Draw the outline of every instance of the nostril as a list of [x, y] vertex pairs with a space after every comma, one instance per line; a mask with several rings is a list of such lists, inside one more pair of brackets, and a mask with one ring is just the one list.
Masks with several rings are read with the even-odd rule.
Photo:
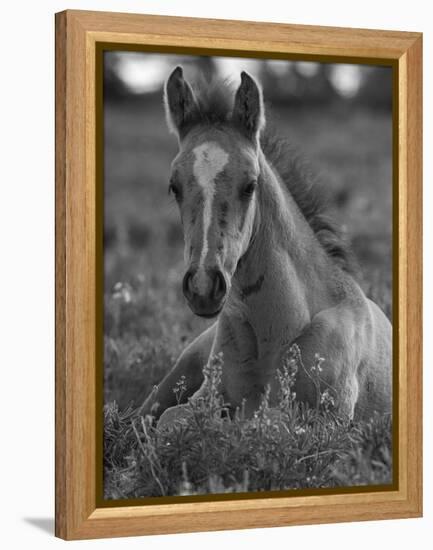
[[215, 274], [213, 289], [213, 297], [215, 300], [219, 300], [224, 297], [224, 296], [226, 292], [227, 288], [224, 276], [221, 271], [216, 271]]
[[186, 297], [190, 299], [193, 293], [192, 283], [192, 279], [193, 275], [191, 271], [187, 271], [187, 272], [184, 277], [183, 282], [183, 292], [185, 296]]

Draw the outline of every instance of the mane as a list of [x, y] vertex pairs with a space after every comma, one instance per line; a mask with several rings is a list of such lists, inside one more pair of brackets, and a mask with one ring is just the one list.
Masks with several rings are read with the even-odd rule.
[[[289, 141], [279, 136], [275, 130], [267, 123], [264, 131], [260, 136], [261, 147], [266, 157], [293, 198], [301, 212], [313, 231], [318, 241], [331, 259], [343, 270], [353, 274], [356, 270], [354, 257], [341, 231], [329, 215], [329, 199], [322, 186], [319, 186], [317, 177], [304, 158]], [[229, 80], [213, 80], [209, 82], [202, 78], [193, 86], [198, 106], [198, 111], [195, 123], [222, 125], [229, 123], [233, 105], [233, 83]], [[270, 111], [267, 105], [266, 112]]]
[[330, 258], [345, 271], [354, 274], [356, 270], [354, 256], [342, 232], [330, 216], [329, 195], [319, 183], [317, 177], [303, 156], [286, 140], [280, 137], [268, 128], [260, 140], [262, 149], [266, 157], [283, 182], [306, 220], [310, 226], [319, 242]]

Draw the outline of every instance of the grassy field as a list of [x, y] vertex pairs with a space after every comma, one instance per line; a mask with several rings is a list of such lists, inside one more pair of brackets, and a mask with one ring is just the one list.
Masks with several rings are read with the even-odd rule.
[[[208, 323], [194, 316], [185, 304], [181, 290], [183, 271], [183, 240], [176, 207], [167, 192], [170, 163], [176, 152], [176, 141], [167, 132], [160, 100], [107, 103], [105, 113], [105, 276], [104, 311], [105, 491], [107, 499], [174, 494], [237, 491], [379, 483], [389, 482], [391, 471], [390, 419], [373, 419], [370, 424], [351, 426], [338, 419], [326, 404], [315, 410], [305, 409], [290, 399], [290, 383], [283, 388], [278, 418], [271, 416], [264, 401], [256, 419], [248, 421], [240, 417], [229, 420], [217, 413], [224, 406], [212, 391], [202, 409], [193, 411], [192, 421], [159, 432], [141, 418], [131, 422], [129, 407], [140, 403], [171, 366], [181, 351]], [[280, 109], [274, 115], [281, 128], [281, 133], [297, 145], [317, 170], [329, 192], [334, 213], [351, 242], [360, 266], [359, 280], [368, 294], [391, 316], [391, 118], [389, 113], [346, 108], [337, 109]]]

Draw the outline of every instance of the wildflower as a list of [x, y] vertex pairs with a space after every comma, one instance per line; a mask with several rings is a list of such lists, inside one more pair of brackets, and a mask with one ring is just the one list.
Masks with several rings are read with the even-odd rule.
[[204, 390], [200, 400], [202, 404], [207, 410], [208, 415], [213, 418], [220, 417], [223, 404], [223, 398], [220, 392], [223, 364], [223, 354], [221, 352], [215, 355], [212, 355], [207, 363], [203, 368], [204, 379], [203, 390]]
[[314, 373], [317, 369], [317, 372], [321, 373], [323, 369], [322, 364], [322, 363], [326, 360], [317, 353], [315, 355], [315, 362], [311, 369]]
[[283, 370], [293, 385], [296, 375], [298, 371], [298, 359], [300, 355], [300, 351], [298, 346], [295, 344], [293, 344], [286, 353], [283, 358], [282, 364]]
[[296, 399], [296, 394], [293, 390], [298, 370], [298, 366], [299, 348], [294, 344], [285, 354], [282, 359], [282, 368], [277, 370], [277, 376], [280, 387], [279, 396], [281, 405], [285, 408]]
[[299, 426], [295, 428], [295, 431], [294, 429], [296, 435], [301, 435], [305, 433], [306, 433], [306, 429], [300, 426]]
[[208, 388], [211, 393], [217, 391], [221, 381], [222, 373], [223, 360], [223, 356], [222, 352], [218, 353], [218, 354], [211, 356], [208, 362], [203, 369], [203, 373], [205, 378], [205, 382]]
[[176, 383], [173, 389], [173, 391], [176, 397], [177, 403], [179, 405], [182, 398], [182, 397], [186, 391], [187, 387], [185, 375], [182, 375], [178, 381]]
[[113, 287], [112, 296], [113, 299], [124, 303], [130, 303], [132, 300], [132, 289], [128, 283], [117, 282]]
[[325, 389], [323, 393], [321, 394], [320, 403], [323, 407], [326, 410], [330, 410], [329, 409], [334, 407], [335, 405], [335, 401], [329, 390], [330, 389]]

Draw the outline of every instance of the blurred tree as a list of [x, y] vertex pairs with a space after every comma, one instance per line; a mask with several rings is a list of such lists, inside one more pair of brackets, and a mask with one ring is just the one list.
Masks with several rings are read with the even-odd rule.
[[301, 68], [306, 64], [294, 63], [294, 70], [297, 80], [297, 91], [300, 101], [307, 103], [329, 103], [335, 99], [338, 95], [330, 80], [330, 74], [332, 69], [332, 65], [324, 63], [320, 63], [314, 64], [316, 70], [311, 72], [307, 72]]
[[365, 73], [364, 79], [356, 98], [356, 101], [373, 109], [380, 109], [391, 110], [392, 104], [392, 69], [387, 67], [368, 67]]
[[184, 66], [187, 65], [189, 69], [188, 73], [193, 81], [198, 78], [203, 78], [209, 82], [217, 73], [217, 67], [213, 57], [209, 56], [198, 56], [193, 58], [189, 57], [185, 58]]
[[260, 77], [264, 88], [266, 97], [273, 103], [278, 104], [297, 105], [319, 103], [329, 103], [338, 95], [331, 83], [330, 78], [330, 71], [332, 66], [325, 64], [308, 62], [304, 63], [281, 61], [267, 61], [262, 65]]
[[104, 84], [104, 98], [107, 99], [116, 100], [124, 98], [130, 93], [127, 87], [119, 75], [119, 67], [120, 59], [116, 52], [106, 52], [104, 55], [104, 70], [103, 74]]

